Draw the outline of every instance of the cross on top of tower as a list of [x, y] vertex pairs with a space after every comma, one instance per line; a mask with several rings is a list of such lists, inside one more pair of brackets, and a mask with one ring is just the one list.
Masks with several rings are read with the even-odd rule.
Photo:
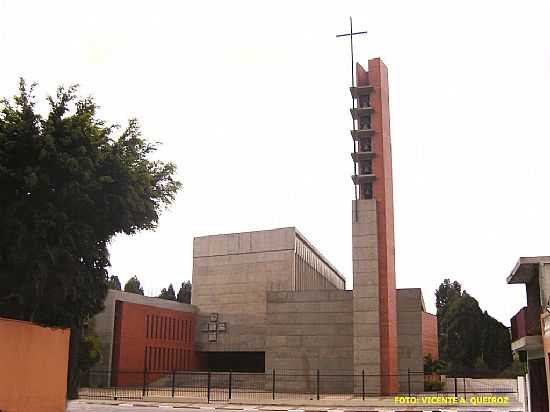
[[353, 28], [352, 17], [350, 16], [350, 31], [351, 32], [342, 34], [336, 35], [337, 39], [339, 37], [344, 37], [349, 36], [350, 38], [351, 61], [352, 73], [352, 79], [351, 86], [354, 87], [355, 85], [355, 76], [354, 59], [353, 40], [353, 36], [363, 34], [367, 34], [367, 31], [355, 32], [353, 32]]

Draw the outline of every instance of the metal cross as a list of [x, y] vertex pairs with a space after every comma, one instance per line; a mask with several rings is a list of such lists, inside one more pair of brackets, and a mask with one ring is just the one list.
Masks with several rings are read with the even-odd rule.
[[337, 39], [339, 37], [344, 37], [349, 36], [350, 38], [351, 59], [352, 73], [352, 87], [356, 86], [355, 85], [355, 77], [354, 58], [353, 41], [353, 37], [354, 35], [367, 34], [367, 31], [355, 32], [353, 32], [353, 27], [352, 18], [350, 15], [350, 32], [348, 33], [336, 35]]

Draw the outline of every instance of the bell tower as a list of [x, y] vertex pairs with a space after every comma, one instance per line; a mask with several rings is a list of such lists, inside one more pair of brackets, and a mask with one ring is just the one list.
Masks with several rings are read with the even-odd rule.
[[353, 292], [354, 348], [354, 374], [378, 375], [379, 377], [367, 376], [367, 391], [371, 393], [390, 394], [398, 392], [397, 324], [395, 267], [393, 199], [388, 77], [387, 68], [380, 58], [368, 60], [368, 71], [359, 64], [355, 65], [356, 84], [350, 88], [353, 104], [351, 110], [353, 125], [351, 132], [355, 151], [351, 154], [354, 165], [353, 183], [355, 187], [356, 199], [352, 202]]

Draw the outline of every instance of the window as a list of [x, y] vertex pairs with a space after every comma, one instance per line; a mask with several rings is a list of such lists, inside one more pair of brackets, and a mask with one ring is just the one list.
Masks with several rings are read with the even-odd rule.
[[370, 102], [369, 95], [364, 95], [359, 98], [359, 107], [362, 108], [366, 108], [370, 107]]
[[372, 199], [373, 197], [372, 186], [372, 182], [368, 182], [361, 185], [361, 192], [360, 190], [361, 199]]

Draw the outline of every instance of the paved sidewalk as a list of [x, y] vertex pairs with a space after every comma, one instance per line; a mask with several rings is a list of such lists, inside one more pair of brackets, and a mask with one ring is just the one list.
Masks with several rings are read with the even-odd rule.
[[315, 412], [349, 412], [382, 411], [444, 411], [471, 410], [475, 407], [475, 411], [506, 411], [523, 412], [523, 405], [514, 399], [509, 399], [509, 403], [503, 404], [497, 399], [483, 399], [479, 397], [467, 397], [465, 403], [454, 404], [452, 397], [432, 397], [423, 399], [419, 396], [408, 399], [404, 396], [398, 403], [394, 397], [377, 398], [372, 396], [364, 400], [336, 400], [292, 401], [286, 400], [247, 404], [226, 402], [226, 403], [213, 402], [209, 404], [205, 402], [199, 402], [195, 400], [188, 402], [182, 400], [174, 402], [172, 398], [156, 398], [137, 401], [88, 400], [82, 399], [72, 403], [77, 404], [118, 405], [126, 407], [167, 408], [199, 410], [203, 412], [226, 411], [266, 411], [283, 412], [292, 411]]

